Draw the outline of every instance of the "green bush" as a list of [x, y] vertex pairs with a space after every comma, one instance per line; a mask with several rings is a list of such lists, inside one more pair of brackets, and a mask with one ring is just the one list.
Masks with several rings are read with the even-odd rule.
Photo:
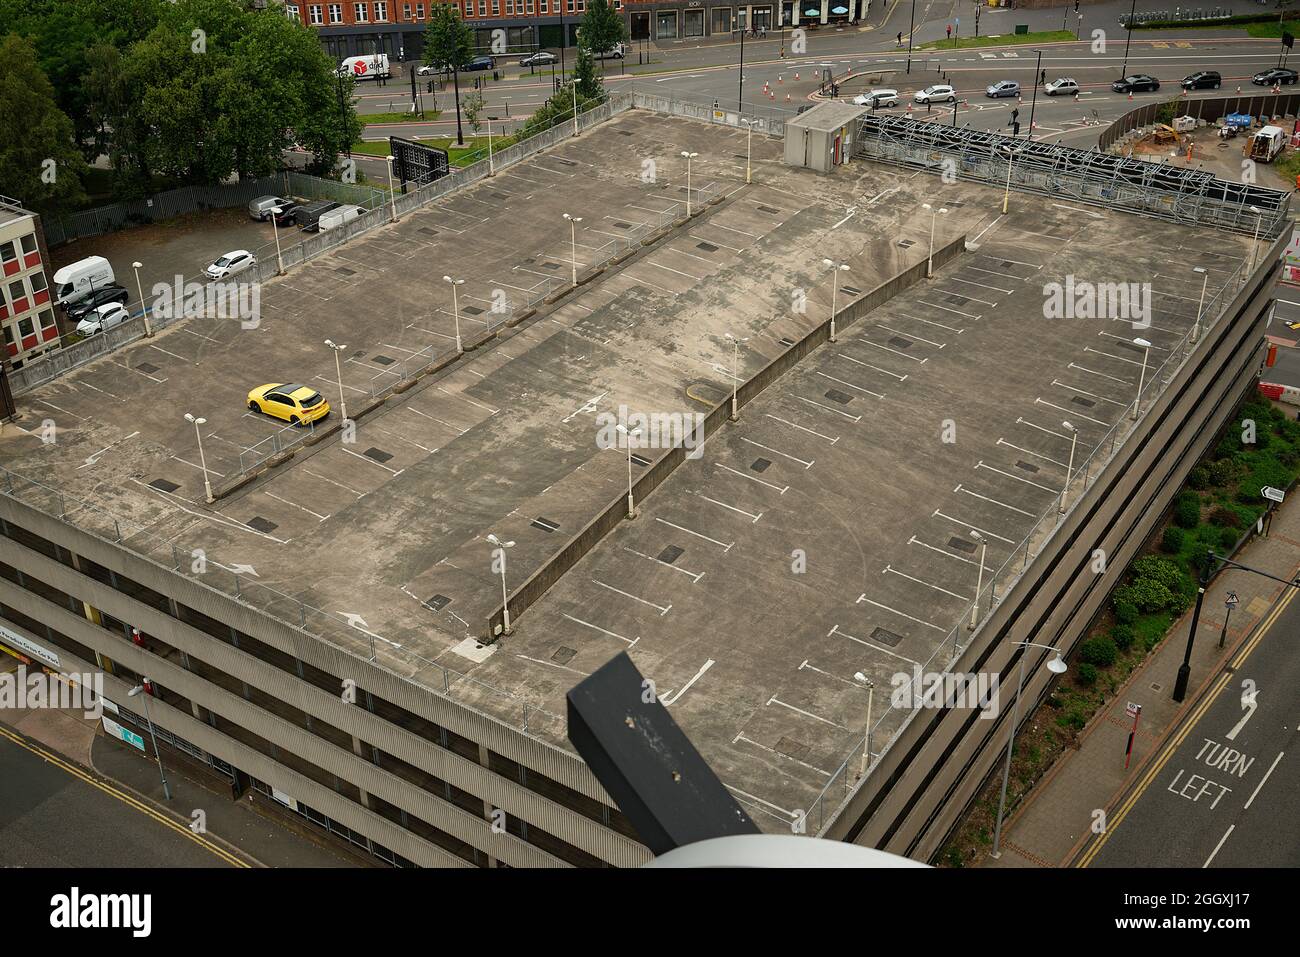
[[1115, 662], [1118, 652], [1115, 642], [1109, 637], [1101, 636], [1086, 640], [1080, 645], [1079, 654], [1080, 660], [1086, 664], [1101, 667], [1109, 667]]
[[1169, 525], [1165, 530], [1162, 538], [1161, 547], [1163, 551], [1172, 554], [1176, 554], [1180, 552], [1184, 546], [1186, 539], [1186, 534], [1184, 530], [1175, 525]]
[[1128, 650], [1132, 645], [1136, 636], [1136, 632], [1132, 625], [1128, 624], [1117, 624], [1111, 631], [1111, 639], [1119, 650], [1124, 651]]
[[1233, 509], [1222, 506], [1216, 506], [1209, 514], [1208, 519], [1211, 524], [1230, 529], [1240, 528], [1242, 522], [1240, 515]]
[[1131, 624], [1139, 618], [1138, 607], [1129, 600], [1117, 590], [1112, 599], [1115, 619], [1119, 624]]
[[1089, 663], [1085, 662], [1078, 665], [1076, 672], [1076, 677], [1077, 681], [1081, 686], [1090, 687], [1094, 685], [1098, 676], [1098, 672], [1096, 667]]
[[1200, 523], [1200, 498], [1193, 492], [1183, 492], [1176, 498], [1173, 511], [1174, 524], [1186, 529], [1194, 528]]
[[1149, 579], [1163, 585], [1171, 591], [1179, 590], [1182, 586], [1187, 577], [1180, 568], [1173, 562], [1167, 559], [1156, 556], [1146, 556], [1133, 562], [1130, 571], [1135, 582], [1139, 579]]
[[1237, 529], [1224, 527], [1221, 531], [1220, 546], [1220, 550], [1225, 553], [1231, 553], [1241, 533]]
[[1235, 454], [1215, 461], [1208, 468], [1210, 482], [1212, 486], [1226, 486], [1234, 482], [1240, 475], [1242, 468]]
[[1208, 467], [1204, 465], [1199, 465], [1193, 469], [1188, 478], [1188, 486], [1193, 489], [1200, 490], [1205, 490], [1211, 485], [1210, 473]]

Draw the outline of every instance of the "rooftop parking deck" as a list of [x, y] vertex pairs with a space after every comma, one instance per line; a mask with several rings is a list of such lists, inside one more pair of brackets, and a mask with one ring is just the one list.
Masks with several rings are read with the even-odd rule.
[[[21, 397], [21, 430], [5, 429], [0, 456], [7, 469], [61, 491], [71, 521], [112, 514], [129, 545], [188, 570], [191, 550], [203, 549], [218, 588], [242, 565], [244, 587], [269, 586], [289, 597], [269, 609], [296, 623], [295, 599], [331, 615], [329, 638], [517, 725], [524, 704], [530, 730], [563, 745], [564, 692], [614, 654], [626, 649], [712, 765], [763, 827], [783, 828], [814, 799], [864, 733], [867, 697], [854, 672], [875, 680], [874, 748], [882, 748], [906, 712], [886, 710], [895, 675], [929, 663], [969, 614], [984, 536], [988, 570], [1000, 569], [1060, 498], [1077, 426], [1076, 465], [1085, 461], [1196, 318], [1204, 266], [1210, 300], [1249, 256], [1250, 239], [1015, 194], [1004, 217], [1000, 190], [859, 162], [828, 177], [780, 166], [780, 143], [754, 138], [754, 184], [745, 186], [745, 132], [633, 111], [264, 286], [258, 324], [193, 318]], [[487, 534], [516, 542], [507, 554], [510, 585], [537, 570], [577, 529], [627, 490], [626, 452], [597, 446], [601, 412], [702, 412], [731, 391], [733, 352], [742, 381], [827, 317], [833, 282], [823, 258], [849, 264], [837, 287], [840, 306], [925, 258], [932, 220], [924, 202], [949, 210], [935, 221], [936, 245], [966, 233], [970, 251], [817, 348], [688, 461], [490, 648], [475, 642], [501, 595]], [[209, 508], [194, 433], [183, 412], [204, 416], [203, 449], [213, 482], [240, 469], [240, 455], [281, 427], [244, 409], [247, 389], [268, 381], [309, 382], [339, 408], [334, 359], [322, 340], [344, 342], [343, 392], [358, 396], [406, 355], [453, 349], [455, 330], [444, 274], [463, 279], [460, 320], [466, 339], [490, 327], [496, 299], [562, 285], [573, 264], [630, 228], [674, 209], [687, 196], [683, 150], [694, 152], [691, 188], [715, 187], [723, 201], [357, 421], [355, 433], [320, 441]], [[1076, 283], [1151, 283], [1150, 328], [1115, 319], [1044, 317], [1046, 287]], [[563, 212], [582, 217], [573, 245]], [[1134, 336], [1151, 341], [1147, 372]]]

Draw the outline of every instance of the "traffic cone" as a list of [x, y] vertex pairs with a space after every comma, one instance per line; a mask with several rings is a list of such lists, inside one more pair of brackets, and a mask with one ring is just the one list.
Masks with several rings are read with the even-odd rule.
[[795, 80], [799, 80], [800, 79], [800, 75], [799, 72], [796, 72], [795, 76]]
[[791, 102], [791, 96], [787, 92], [786, 97], [786, 102]]
[[1077, 104], [1079, 101], [1079, 94], [1076, 90], [1076, 92], [1074, 95], [1074, 102]]
[[1241, 88], [1239, 85], [1236, 89], [1237, 96], [1241, 94]]
[[1128, 100], [1131, 101], [1133, 100], [1133, 95], [1131, 91], [1128, 94]]
[[783, 75], [778, 75], [778, 83], [782, 85], [783, 85]]

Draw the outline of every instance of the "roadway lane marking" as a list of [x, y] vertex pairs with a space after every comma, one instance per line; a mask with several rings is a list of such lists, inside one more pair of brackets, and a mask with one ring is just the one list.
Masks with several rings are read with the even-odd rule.
[[1279, 752], [1274, 761], [1246, 802], [1243, 807], [1243, 811], [1248, 810], [1255, 798], [1263, 787], [1286, 752]]
[[1235, 825], [1230, 825], [1210, 855], [1203, 864], [1202, 868], [1208, 868], [1219, 851], [1226, 842], [1228, 838], [1235, 828]]
[[581, 619], [577, 618], [566, 613], [561, 613], [564, 618], [592, 629], [603, 634], [616, 638], [625, 642], [630, 646], [635, 645], [640, 639], [640, 635], [635, 639], [629, 639], [623, 636]]
[[655, 521], [662, 523], [681, 531], [722, 547], [725, 554], [735, 543], [725, 543], [656, 516]]
[[672, 607], [671, 603], [666, 606], [663, 606], [658, 604], [623, 591], [602, 581], [592, 578], [591, 581], [595, 584], [635, 601], [649, 606], [658, 609], [661, 617], [667, 613]]

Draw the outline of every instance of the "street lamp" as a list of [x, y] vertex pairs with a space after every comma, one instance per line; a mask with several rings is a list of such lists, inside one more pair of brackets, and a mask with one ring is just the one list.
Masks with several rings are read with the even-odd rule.
[[334, 343], [331, 339], [325, 339], [324, 344], [331, 349], [334, 354], [336, 362], [336, 372], [339, 391], [340, 403], [340, 413], [344, 422], [348, 421], [346, 409], [346, 402], [341, 374], [341, 362], [340, 355], [348, 346]]
[[283, 275], [284, 271], [280, 241], [278, 235], [278, 218], [283, 212], [285, 207], [277, 206], [270, 209], [277, 260], [277, 275]]
[[132, 265], [137, 283], [137, 289], [139, 294], [142, 307], [142, 315], [144, 323], [146, 336], [151, 338], [152, 334], [151, 320], [149, 309], [144, 297], [140, 278], [139, 271], [143, 264], [136, 260]]
[[1059, 511], [1063, 515], [1066, 510], [1066, 499], [1070, 482], [1072, 477], [1073, 464], [1077, 442], [1078, 434], [1078, 429], [1067, 421], [1062, 421], [1062, 426], [1068, 429], [1072, 434], [1069, 461], [1065, 482], [1062, 489]]
[[867, 717], [864, 735], [864, 745], [859, 774], [859, 778], [864, 778], [868, 771], [870, 763], [874, 682], [860, 671], [854, 673], [854, 679], [866, 688], [868, 692]]
[[850, 270], [846, 263], [836, 263], [830, 259], [823, 259], [823, 264], [833, 269], [833, 294], [831, 308], [829, 328], [829, 339], [832, 343], [836, 342], [836, 326], [838, 282], [838, 272]]
[[1131, 418], [1135, 421], [1138, 419], [1139, 408], [1142, 391], [1144, 386], [1145, 372], [1147, 365], [1150, 349], [1152, 344], [1147, 340], [1140, 338], [1135, 338], [1131, 341], [1144, 350], [1142, 365], [1138, 387], [1134, 402]]
[[692, 208], [691, 201], [691, 160], [699, 156], [698, 152], [681, 151], [681, 156], [687, 159], [687, 216], [690, 217]]
[[506, 587], [506, 554], [505, 550], [515, 546], [515, 541], [502, 541], [493, 534], [488, 534], [487, 541], [495, 546], [499, 555], [493, 555], [500, 558], [500, 571], [502, 584], [503, 604], [503, 622], [505, 635], [512, 634], [510, 620]]
[[183, 415], [187, 421], [194, 425], [200, 459], [200, 465], [203, 476], [207, 503], [211, 504], [214, 500], [203, 449], [200, 428], [207, 420], [202, 417], [196, 417], [187, 412]]
[[566, 212], [563, 214], [563, 218], [571, 223], [571, 255], [572, 277], [572, 283], [576, 288], [577, 282], [576, 238], [576, 224], [582, 221], [582, 217], [575, 217]]
[[1193, 267], [1194, 272], [1202, 274], [1203, 278], [1203, 282], [1196, 319], [1192, 332], [1191, 341], [1195, 344], [1198, 340], [1203, 311], [1206, 288], [1208, 281], [1208, 270], [1203, 267]]
[[1258, 242], [1258, 238], [1262, 222], [1262, 210], [1253, 205], [1248, 207], [1250, 212], [1257, 214], [1257, 219], [1251, 249], [1250, 266], [1243, 278], [1243, 285], [1248, 276], [1254, 271], [1256, 263], [1256, 257]]
[[386, 166], [390, 195], [390, 205], [392, 222], [396, 222], [398, 218], [395, 203], [395, 193], [392, 174], [392, 167], [395, 160], [395, 156], [389, 154], [386, 158]]
[[745, 180], [746, 184], [751, 184], [751, 150], [753, 126], [756, 121], [741, 117], [739, 121], [747, 126], [747, 135], [746, 140], [747, 144], [746, 163]]
[[453, 294], [453, 310], [456, 348], [458, 354], [464, 353], [459, 326], [458, 305], [458, 298], [457, 287], [465, 283], [465, 279], [454, 280], [448, 275], [444, 275], [443, 280], [452, 286]]
[[1228, 630], [1231, 612], [1238, 605], [1239, 601], [1237, 594], [1233, 591], [1229, 591], [1225, 598], [1225, 607], [1226, 611], [1224, 624], [1221, 633], [1218, 647], [1222, 649], [1225, 643]]
[[1034, 118], [1035, 114], [1037, 90], [1041, 73], [1041, 66], [1042, 50], [1036, 50], [1037, 57], [1033, 81], [1034, 84], [1031, 99], [1031, 110], [1029, 128], [1029, 139], [1032, 140], [1034, 135]]
[[1008, 160], [1008, 168], [1006, 186], [1004, 194], [1003, 213], [1005, 216], [1008, 212], [1009, 200], [1009, 192], [1012, 173], [1012, 164], [1014, 156], [1019, 150], [1007, 146]]
[[621, 423], [615, 425], [617, 432], [624, 436], [627, 453], [628, 492], [627, 497], [627, 517], [633, 520], [636, 516], [636, 512], [633, 493], [632, 474], [632, 439], [641, 433], [641, 427], [630, 430]]
[[[1006, 759], [996, 822], [993, 849], [990, 855], [997, 860], [1000, 856], [1000, 836], [1016, 728], [1018, 722], [1019, 704], [1023, 682], [1024, 664], [1030, 646], [1055, 651], [1051, 646], [1028, 641], [1020, 641], [1012, 644], [1023, 647], [1019, 667], [1017, 687], [1014, 703], [1012, 721], [1010, 725]], [[1047, 669], [1057, 676], [1064, 673], [1069, 669], [1058, 651], [1053, 659], [1047, 662]]]
[[[147, 724], [154, 749], [166, 800], [171, 800], [171, 793], [161, 759], [161, 754], [158, 747], [156, 736], [150, 715], [148, 700], [151, 695], [147, 692], [144, 697], [144, 709]], [[139, 684], [128, 691], [128, 697], [134, 697], [144, 691], [144, 684]], [[149, 680], [146, 676], [143, 681], [147, 682]]]
[[730, 421], [738, 421], [738, 347], [740, 342], [748, 341], [748, 337], [737, 337], [730, 333], [723, 334], [733, 342], [733, 362], [732, 367], [733, 393], [731, 399]]
[[967, 630], [974, 631], [976, 627], [978, 611], [980, 602], [980, 593], [982, 589], [982, 580], [984, 571], [987, 546], [987, 539], [976, 530], [970, 529], [970, 536], [981, 544], [978, 570], [977, 585], [974, 602], [972, 606], [971, 615]]
[[941, 207], [936, 210], [929, 203], [923, 203], [922, 208], [931, 211], [932, 215], [926, 277], [932, 279], [933, 269], [933, 255], [935, 226], [938, 214], [945, 214], [948, 212], [947, 208]]
[[487, 121], [489, 164], [489, 176], [494, 175], [493, 143], [492, 138], [492, 117], [488, 117]]

